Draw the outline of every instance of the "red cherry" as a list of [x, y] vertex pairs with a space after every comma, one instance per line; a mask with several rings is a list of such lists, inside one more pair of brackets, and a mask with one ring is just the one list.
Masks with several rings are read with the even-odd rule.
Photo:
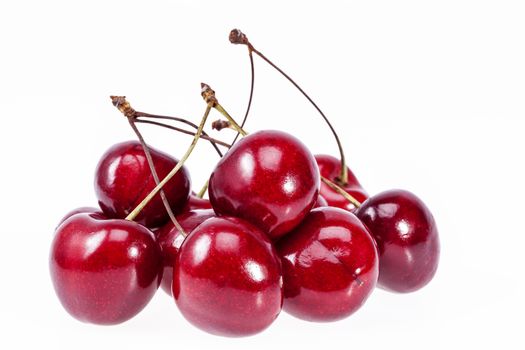
[[119, 219], [105, 220], [94, 214], [81, 213], [70, 217], [59, 226], [51, 248], [50, 263], [50, 271], [55, 290], [62, 304], [71, 315], [81, 321], [98, 324], [117, 324], [130, 319], [143, 309], [156, 292], [160, 282], [160, 273], [162, 265], [160, 250], [152, 233], [144, 227], [134, 222]]
[[97, 214], [101, 219], [106, 217], [105, 216], [100, 210], [100, 209], [93, 207], [81, 207], [74, 209], [69, 212], [65, 215], [63, 217], [59, 222], [57, 226], [57, 228], [61, 224], [66, 220], [72, 216], [81, 213], [86, 213]]
[[[184, 240], [183, 236], [170, 220], [169, 222], [156, 232], [157, 239], [162, 251], [164, 267], [161, 286], [164, 291], [171, 296], [172, 294], [173, 269], [180, 246]], [[207, 210], [195, 210], [183, 213], [177, 216], [177, 220], [185, 232], [188, 234], [196, 227], [207, 219], [215, 216], [214, 210], [209, 209]]]
[[[321, 175], [331, 181], [336, 183], [357, 200], [357, 201], [362, 202], [368, 198], [368, 194], [362, 187], [357, 179], [348, 167], [348, 179], [346, 185], [342, 185], [337, 181], [341, 171], [341, 162], [336, 158], [329, 155], [314, 155]], [[338, 193], [327, 185], [322, 182], [320, 189], [320, 193], [326, 200], [329, 206], [341, 208], [353, 212], [357, 208], [340, 194]]]
[[327, 207], [329, 206], [325, 198], [320, 195], [319, 195], [315, 203], [314, 208]]
[[[125, 218], [155, 186], [155, 182], [151, 174], [142, 146], [137, 141], [129, 141], [114, 145], [103, 155], [97, 167], [95, 181], [95, 189], [99, 204], [105, 214], [112, 218]], [[183, 167], [166, 185], [163, 189], [172, 208], [175, 213], [181, 212], [188, 200], [190, 189], [190, 179], [187, 170]], [[169, 219], [161, 199], [157, 194], [136, 218], [137, 222], [149, 227], [158, 227], [164, 224]], [[164, 178], [177, 163], [177, 160], [162, 152], [151, 148], [151, 153], [159, 178]]]
[[231, 217], [209, 218], [190, 233], [182, 245], [174, 269], [173, 294], [179, 308], [186, 319], [199, 328], [213, 334], [227, 336], [245, 336], [257, 333], [268, 327], [279, 314], [282, 306], [282, 283], [280, 261], [267, 236], [256, 227], [240, 219]]
[[387, 290], [403, 293], [414, 291], [423, 287], [432, 279], [437, 269], [440, 249], [438, 231], [432, 214], [422, 201], [411, 192], [399, 190], [390, 190], [371, 197], [363, 203], [356, 213], [363, 223], [367, 226], [377, 242], [380, 260], [380, 268], [378, 285]]
[[320, 178], [319, 173], [315, 160], [309, 151], [296, 137], [280, 131], [266, 130], [250, 134], [234, 145], [220, 161], [210, 177], [209, 188], [210, 201], [217, 215], [230, 215], [242, 218], [254, 224], [264, 230], [272, 239], [276, 239], [296, 227], [312, 208], [318, 196]]
[[368, 231], [355, 215], [339, 208], [327, 207], [312, 210], [299, 227], [278, 242], [277, 249], [283, 264], [284, 296], [284, 310], [293, 315], [304, 320], [321, 322], [338, 320], [348, 316], [361, 307], [375, 287], [378, 275], [378, 258], [376, 246]]
[[212, 209], [212, 207], [210, 201], [206, 199], [197, 197], [196, 195], [191, 194], [189, 198], [188, 202], [184, 210], [185, 211], [197, 210], [204, 209]]

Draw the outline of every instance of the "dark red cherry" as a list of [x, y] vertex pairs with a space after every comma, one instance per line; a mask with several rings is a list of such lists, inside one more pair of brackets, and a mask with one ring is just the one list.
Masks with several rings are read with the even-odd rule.
[[[129, 141], [114, 145], [103, 155], [96, 169], [95, 184], [95, 189], [99, 204], [105, 214], [112, 218], [125, 218], [155, 186], [155, 182], [151, 174], [142, 146], [137, 141]], [[190, 179], [188, 171], [183, 167], [163, 188], [167, 198], [175, 213], [181, 212], [188, 201], [190, 189]], [[151, 228], [158, 227], [167, 222], [168, 216], [159, 194], [142, 210], [136, 219], [137, 222]], [[177, 160], [162, 152], [151, 148], [151, 153], [159, 178], [163, 179], [177, 163]]]
[[280, 131], [266, 130], [250, 134], [234, 145], [218, 163], [210, 178], [209, 187], [210, 200], [214, 210], [219, 215], [229, 215], [242, 218], [254, 224], [267, 232], [272, 239], [276, 239], [285, 234], [297, 226], [312, 208], [318, 196], [319, 184], [319, 172], [314, 158], [302, 142], [293, 136]]
[[210, 201], [206, 199], [197, 197], [196, 195], [192, 194], [191, 194], [189, 198], [188, 202], [184, 210], [185, 211], [197, 210], [204, 209], [212, 209], [212, 207]]
[[380, 268], [378, 286], [390, 291], [403, 293], [415, 291], [426, 285], [433, 277], [437, 269], [439, 259], [440, 247], [437, 227], [431, 212], [420, 199], [410, 192], [401, 190], [390, 190], [371, 197], [363, 203], [356, 213], [363, 223], [367, 226], [377, 242], [380, 260]]
[[326, 200], [320, 195], [319, 195], [314, 206], [314, 208], [325, 207], [329, 206]]
[[161, 253], [153, 235], [148, 229], [134, 222], [118, 219], [104, 220], [96, 214], [81, 213], [70, 217], [57, 228], [50, 255], [50, 271], [55, 290], [61, 303], [70, 314], [81, 321], [98, 324], [116, 324], [128, 320], [141, 311], [154, 295], [160, 283], [160, 274], [162, 266]]
[[67, 219], [72, 216], [81, 213], [86, 213], [97, 214], [101, 218], [105, 218], [105, 215], [101, 212], [99, 208], [91, 207], [81, 207], [74, 209], [69, 212], [65, 215], [63, 217], [59, 222], [57, 226], [57, 227], [61, 224]]
[[[315, 155], [315, 158], [318, 165], [321, 176], [322, 176], [339, 185], [347, 192], [360, 202], [362, 202], [368, 198], [368, 193], [364, 190], [355, 176], [349, 168], [347, 168], [348, 174], [348, 180], [346, 185], [341, 185], [338, 181], [338, 177], [340, 176], [341, 166], [341, 162], [336, 158], [329, 155]], [[356, 207], [341, 195], [324, 183], [321, 183], [320, 192], [327, 202], [329, 206], [338, 207], [350, 211], [355, 211]]]
[[[156, 232], [157, 240], [161, 248], [163, 257], [163, 266], [164, 266], [161, 286], [164, 291], [171, 296], [172, 294], [173, 269], [180, 246], [184, 240], [183, 236], [170, 220], [167, 224], [166, 224]], [[207, 219], [215, 216], [214, 210], [208, 209], [206, 210], [195, 210], [183, 213], [177, 216], [177, 220], [185, 232], [188, 234], [196, 227]]]
[[378, 259], [376, 246], [368, 231], [355, 215], [339, 208], [325, 207], [312, 210], [302, 223], [288, 235], [278, 242], [277, 249], [282, 261], [284, 288], [284, 310], [293, 315], [304, 320], [321, 322], [338, 320], [347, 317], [361, 307], [376, 286], [378, 274]]
[[177, 304], [184, 317], [200, 329], [217, 335], [228, 336], [247, 336], [260, 332], [269, 326], [279, 314], [282, 306], [282, 283], [280, 261], [267, 236], [256, 227], [241, 219], [230, 217], [218, 217], [208, 219], [191, 232], [182, 245], [174, 269], [173, 294]]

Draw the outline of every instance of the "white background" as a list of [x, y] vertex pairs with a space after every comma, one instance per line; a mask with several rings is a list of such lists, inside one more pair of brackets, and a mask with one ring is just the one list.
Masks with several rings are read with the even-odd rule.
[[[521, 1], [492, 0], [291, 2], [171, 1], [128, 1], [80, 2], [48, 0], [44, 1], [2, 1], [0, 7], [0, 140], [1, 151], [0, 212], [2, 216], [0, 262], [0, 348], [117, 349], [265, 349], [283, 346], [305, 349], [376, 349], [524, 348], [522, 339], [525, 284], [523, 280], [524, 218], [525, 46], [525, 4]], [[440, 228], [442, 253], [438, 275], [424, 290], [408, 295], [396, 295], [377, 290], [359, 312], [342, 322], [323, 324], [307, 323], [283, 314], [266, 332], [250, 338], [232, 339], [209, 336], [186, 323], [171, 300], [161, 290], [143, 312], [125, 324], [109, 327], [87, 325], [74, 320], [62, 308], [52, 289], [48, 269], [48, 253], [55, 225], [64, 213], [78, 206], [96, 205], [92, 181], [98, 158], [111, 144], [134, 137], [124, 118], [110, 105], [109, 94], [125, 94], [138, 110], [189, 117], [197, 122], [204, 110], [199, 84], [203, 80], [214, 88], [221, 103], [236, 117], [242, 116], [248, 97], [249, 69], [246, 48], [230, 45], [226, 37], [233, 27], [240, 27], [259, 48], [300, 82], [333, 121], [343, 139], [350, 166], [371, 194], [390, 188], [405, 188], [418, 194], [432, 210]], [[256, 93], [248, 129], [277, 128], [290, 131], [302, 139], [314, 153], [336, 153], [336, 146], [319, 117], [298, 92], [260, 60], [256, 59]], [[144, 135], [153, 145], [180, 157], [190, 141], [188, 137], [145, 126]], [[209, 145], [202, 143], [188, 163], [196, 190], [203, 184], [217, 158]], [[233, 134], [227, 130], [213, 135], [229, 140]]]

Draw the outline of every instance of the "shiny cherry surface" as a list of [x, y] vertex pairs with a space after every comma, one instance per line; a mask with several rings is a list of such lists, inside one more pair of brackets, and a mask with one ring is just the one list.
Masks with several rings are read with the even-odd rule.
[[72, 210], [62, 217], [57, 226], [57, 227], [66, 220], [70, 217], [76, 214], [83, 213], [89, 213], [96, 214], [100, 216], [100, 218], [105, 218], [105, 216], [99, 208], [91, 207], [85, 206], [87, 207], [80, 207]]
[[247, 336], [260, 332], [269, 326], [279, 314], [282, 306], [282, 283], [280, 261], [267, 236], [256, 227], [241, 219], [230, 217], [209, 218], [194, 230], [186, 239], [182, 245], [174, 269], [173, 294], [180, 310], [186, 319], [199, 328], [213, 334], [225, 336]]
[[[170, 220], [169, 222], [156, 232], [157, 240], [161, 248], [163, 257], [163, 272], [161, 286], [164, 291], [171, 296], [172, 294], [173, 269], [179, 249], [184, 240], [183, 236]], [[176, 217], [183, 230], [188, 234], [196, 227], [207, 219], [215, 216], [214, 210], [208, 209], [206, 210], [194, 210], [181, 214]]]
[[419, 289], [426, 285], [433, 277], [437, 269], [439, 259], [440, 247], [437, 227], [434, 219], [430, 211], [420, 199], [410, 192], [401, 190], [390, 190], [371, 197], [363, 203], [356, 213], [363, 223], [367, 226], [377, 242], [380, 259], [380, 270], [378, 284], [381, 288], [391, 291], [403, 293], [411, 292]]
[[[142, 146], [137, 141], [127, 141], [112, 146], [102, 157], [97, 167], [95, 177], [95, 191], [101, 208], [108, 217], [115, 218], [125, 218], [155, 186], [155, 182], [151, 174]], [[190, 179], [188, 171], [183, 167], [166, 185], [163, 189], [174, 212], [178, 213], [182, 211], [188, 200], [190, 189]], [[159, 227], [168, 221], [168, 216], [159, 194], [151, 201], [136, 218], [137, 222], [151, 228]], [[165, 153], [151, 148], [151, 155], [160, 180], [163, 179], [172, 169], [177, 164], [177, 160]]]
[[361, 307], [376, 286], [378, 274], [378, 258], [376, 246], [369, 232], [354, 214], [339, 208], [326, 207], [314, 209], [296, 229], [277, 243], [277, 249], [282, 261], [285, 300], [283, 308], [287, 312], [303, 320], [322, 322], [339, 320], [350, 315]]
[[[340, 160], [330, 155], [315, 155], [315, 158], [318, 165], [321, 176], [322, 176], [338, 184], [337, 179], [340, 175], [341, 165]], [[325, 184], [321, 182], [320, 193], [327, 202], [329, 206], [338, 207], [353, 212], [357, 208], [341, 195]], [[360, 202], [362, 202], [368, 198], [368, 194], [362, 187], [353, 172], [347, 167], [348, 175], [348, 180], [346, 185], [341, 187], [347, 192]]]
[[161, 252], [152, 233], [144, 227], [134, 222], [117, 219], [105, 220], [94, 214], [81, 213], [72, 216], [66, 220], [57, 228], [56, 235], [52, 244], [50, 258], [50, 271], [53, 284], [58, 297], [65, 309], [74, 317], [84, 322], [107, 325], [120, 323], [130, 319], [143, 309], [155, 293], [160, 283], [160, 276], [162, 265]]
[[185, 211], [197, 210], [204, 209], [212, 209], [211, 203], [208, 199], [200, 198], [193, 194], [191, 194], [184, 210]]
[[314, 208], [325, 207], [329, 206], [326, 200], [320, 195], [319, 195], [315, 203]]
[[320, 178], [318, 169], [314, 157], [305, 146], [298, 139], [291, 135], [280, 131], [266, 130], [248, 135], [234, 145], [218, 163], [210, 178], [209, 187], [210, 201], [217, 215], [229, 215], [242, 218], [254, 224], [265, 231], [272, 239], [276, 239], [288, 232], [298, 225], [314, 205], [318, 195]]

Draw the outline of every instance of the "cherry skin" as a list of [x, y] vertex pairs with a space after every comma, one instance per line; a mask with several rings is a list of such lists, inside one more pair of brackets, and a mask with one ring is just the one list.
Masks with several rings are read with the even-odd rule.
[[160, 249], [152, 233], [144, 227], [134, 222], [117, 219], [101, 219], [97, 214], [81, 213], [70, 217], [57, 228], [50, 255], [50, 271], [53, 284], [59, 299], [66, 310], [80, 321], [104, 325], [117, 324], [128, 320], [141, 311], [154, 295], [160, 283], [162, 263]]
[[[151, 174], [144, 151], [139, 142], [133, 141], [127, 141], [112, 146], [102, 157], [96, 169], [95, 188], [100, 207], [107, 216], [113, 218], [124, 218], [155, 188], [155, 182]], [[190, 189], [190, 179], [188, 171], [183, 167], [163, 188], [169, 203], [175, 213], [181, 213], [188, 200]], [[161, 199], [160, 195], [156, 195], [146, 206], [136, 218], [137, 222], [151, 228], [162, 226], [169, 218]], [[177, 160], [165, 153], [151, 148], [151, 155], [160, 180], [163, 179], [172, 169], [177, 164]]]
[[217, 217], [208, 219], [191, 232], [181, 246], [174, 268], [173, 294], [177, 304], [184, 317], [197, 327], [212, 334], [235, 337], [252, 335], [265, 329], [277, 318], [282, 306], [282, 282], [280, 261], [275, 250], [266, 235], [256, 227], [241, 219], [230, 217]]
[[[172, 296], [173, 267], [175, 263], [178, 252], [184, 240], [184, 237], [170, 220], [169, 222], [159, 229], [156, 233], [157, 240], [161, 248], [163, 257], [163, 266], [164, 266], [161, 285], [162, 289], [169, 295]], [[199, 225], [206, 220], [212, 217], [216, 217], [214, 211], [210, 209], [205, 210], [194, 210], [178, 215], [176, 218], [179, 223], [185, 232], [188, 234]]]
[[[348, 167], [347, 169], [348, 173], [348, 180], [346, 185], [343, 185], [338, 182], [338, 177], [340, 176], [341, 164], [340, 160], [329, 155], [314, 155], [319, 168], [320, 174], [324, 177], [340, 186], [358, 201], [362, 202], [368, 198], [368, 194], [363, 188], [355, 176]], [[341, 195], [324, 183], [322, 183], [320, 189], [320, 193], [326, 200], [329, 206], [341, 208], [353, 212], [357, 208]]]
[[57, 227], [70, 217], [76, 214], [82, 213], [86, 213], [97, 214], [101, 218], [105, 218], [105, 215], [101, 212], [99, 208], [91, 207], [85, 206], [87, 207], [80, 207], [72, 210], [65, 215], [63, 217], [59, 222], [57, 226]]
[[197, 197], [196, 195], [192, 194], [191, 194], [189, 198], [188, 202], [184, 210], [184, 212], [193, 210], [208, 209], [212, 209], [212, 207], [210, 201], [206, 199]]
[[318, 169], [313, 156], [305, 146], [297, 138], [284, 132], [271, 130], [265, 130], [248, 135], [233, 146], [219, 162], [210, 177], [209, 186], [210, 201], [217, 215], [229, 215], [242, 218], [254, 224], [267, 233], [273, 239], [277, 239], [296, 227], [312, 208], [317, 200], [320, 179]]
[[315, 203], [314, 208], [324, 207], [328, 207], [329, 206], [326, 200], [323, 196], [319, 195]]
[[410, 192], [401, 190], [390, 190], [371, 197], [361, 205], [356, 214], [369, 229], [377, 243], [379, 253], [380, 265], [378, 286], [389, 291], [404, 293], [415, 291], [426, 285], [433, 277], [437, 269], [439, 259], [440, 247], [437, 227], [434, 219], [430, 211], [420, 199]]
[[277, 243], [277, 249], [282, 261], [285, 299], [283, 309], [294, 316], [304, 320], [322, 322], [339, 320], [350, 315], [362, 306], [375, 287], [378, 275], [378, 259], [377, 250], [373, 239], [366, 228], [354, 214], [339, 208], [325, 207], [314, 209], [297, 228]]

